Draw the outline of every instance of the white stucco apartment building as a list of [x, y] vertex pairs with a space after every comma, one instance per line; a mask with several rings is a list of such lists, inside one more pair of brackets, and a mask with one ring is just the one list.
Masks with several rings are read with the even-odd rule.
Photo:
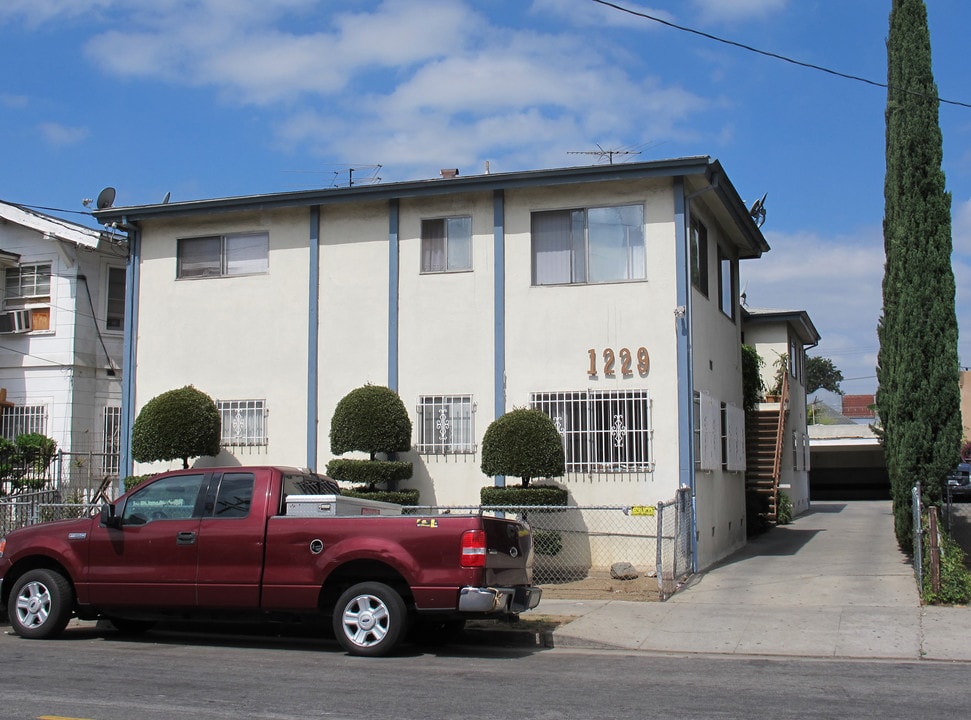
[[0, 394], [3, 400], [2, 433], [8, 440], [27, 432], [37, 432], [54, 439], [65, 456], [60, 479], [79, 493], [98, 486], [104, 478], [118, 476], [127, 247], [123, 236], [116, 237], [14, 204], [0, 202], [0, 281], [3, 287], [3, 304], [0, 313]]
[[329, 420], [340, 398], [367, 382], [396, 390], [412, 416], [414, 477], [406, 486], [420, 488], [422, 504], [478, 503], [480, 487], [494, 483], [479, 470], [481, 437], [492, 420], [514, 407], [535, 406], [551, 414], [563, 434], [568, 470], [561, 482], [577, 505], [647, 505], [672, 499], [680, 486], [693, 488], [698, 567], [709, 565], [745, 543], [744, 415], [742, 405], [738, 263], [769, 250], [761, 231], [718, 162], [705, 156], [661, 161], [468, 176], [451, 173], [429, 180], [103, 209], [95, 217], [127, 231], [131, 249], [122, 464], [138, 473], [161, 467], [132, 467], [127, 430], [145, 402], [165, 391], [191, 384], [215, 398], [223, 412], [223, 453], [198, 464], [283, 463], [322, 470], [329, 459]]

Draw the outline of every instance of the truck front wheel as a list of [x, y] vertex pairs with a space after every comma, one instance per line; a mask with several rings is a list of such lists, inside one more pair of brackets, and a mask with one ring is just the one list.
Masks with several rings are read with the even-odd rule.
[[74, 601], [73, 589], [67, 579], [55, 570], [37, 569], [26, 573], [13, 585], [8, 604], [9, 621], [15, 633], [25, 638], [46, 639], [58, 636], [65, 628], [72, 614]]
[[393, 651], [404, 636], [408, 617], [405, 604], [399, 593], [387, 585], [377, 582], [366, 582], [352, 586], [341, 595], [334, 610], [333, 623], [336, 636], [341, 645], [349, 654], [361, 656], [383, 656]]

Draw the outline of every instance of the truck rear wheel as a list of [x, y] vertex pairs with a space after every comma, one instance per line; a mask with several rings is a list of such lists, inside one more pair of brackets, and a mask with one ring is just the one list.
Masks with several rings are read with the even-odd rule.
[[408, 616], [405, 604], [399, 593], [387, 585], [377, 582], [366, 582], [352, 586], [340, 596], [334, 611], [333, 626], [338, 641], [349, 654], [361, 656], [383, 656], [393, 651], [403, 638]]
[[11, 626], [15, 633], [25, 638], [40, 639], [49, 639], [57, 636], [64, 630], [73, 612], [74, 598], [73, 590], [67, 579], [56, 571], [45, 569], [37, 569], [26, 573], [13, 585], [8, 604], [8, 613]]

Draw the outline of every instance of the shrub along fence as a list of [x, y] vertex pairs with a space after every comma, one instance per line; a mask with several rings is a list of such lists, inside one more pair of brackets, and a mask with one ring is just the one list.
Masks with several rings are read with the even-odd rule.
[[451, 506], [418, 506], [405, 509], [410, 513], [434, 513], [479, 512], [521, 519], [529, 523], [533, 534], [534, 556], [533, 581], [539, 585], [560, 585], [578, 582], [597, 574], [610, 573], [612, 569], [625, 568], [628, 573], [656, 578], [659, 595], [662, 600], [673, 594], [681, 582], [691, 571], [690, 518], [690, 492], [683, 488], [672, 501], [644, 506], [516, 506], [511, 505]]
[[951, 537], [953, 512], [950, 495], [946, 499], [944, 518], [939, 517], [937, 507], [925, 507], [922, 502], [921, 487], [919, 483], [912, 490], [913, 530], [914, 534], [913, 557], [915, 575], [922, 601], [933, 604], [966, 604], [971, 602], [971, 573], [965, 565], [966, 554], [963, 548]]

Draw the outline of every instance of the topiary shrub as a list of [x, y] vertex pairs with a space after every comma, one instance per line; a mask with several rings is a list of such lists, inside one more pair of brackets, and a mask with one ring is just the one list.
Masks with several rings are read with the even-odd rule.
[[483, 506], [563, 506], [567, 505], [569, 496], [568, 491], [560, 487], [543, 485], [526, 487], [513, 485], [501, 487], [487, 486], [480, 489], [480, 501]]
[[183, 468], [188, 468], [188, 459], [192, 457], [217, 455], [220, 450], [221, 417], [217, 407], [211, 397], [190, 385], [163, 393], [148, 401], [138, 414], [132, 429], [132, 458], [138, 462], [150, 462], [183, 459]]
[[539, 555], [548, 556], [555, 556], [562, 550], [563, 546], [562, 536], [559, 532], [551, 530], [535, 530], [532, 534], [534, 551]]
[[505, 414], [491, 423], [483, 437], [481, 469], [488, 476], [504, 475], [522, 478], [522, 487], [528, 487], [531, 479], [538, 477], [547, 478], [561, 476], [565, 471], [565, 459], [561, 436], [549, 416], [537, 409], [517, 408]]
[[[340, 400], [332, 417], [330, 430], [331, 452], [337, 455], [354, 451], [368, 453], [370, 460], [362, 460], [338, 458], [328, 462], [325, 473], [335, 480], [358, 484], [354, 491], [373, 492], [380, 483], [387, 491], [396, 492], [400, 483], [413, 475], [413, 463], [394, 460], [394, 454], [410, 450], [412, 425], [406, 409], [399, 396], [389, 388], [369, 384], [351, 391]], [[388, 460], [375, 459], [378, 453], [388, 455]]]
[[376, 489], [369, 489], [366, 487], [355, 487], [357, 488], [341, 489], [341, 496], [361, 498], [398, 504], [404, 506], [414, 506], [418, 505], [420, 493], [418, 489], [401, 489], [396, 491], [392, 491]]
[[128, 492], [136, 487], [143, 482], [155, 476], [152, 474], [146, 474], [148, 475], [128, 476], [123, 479], [124, 492]]

